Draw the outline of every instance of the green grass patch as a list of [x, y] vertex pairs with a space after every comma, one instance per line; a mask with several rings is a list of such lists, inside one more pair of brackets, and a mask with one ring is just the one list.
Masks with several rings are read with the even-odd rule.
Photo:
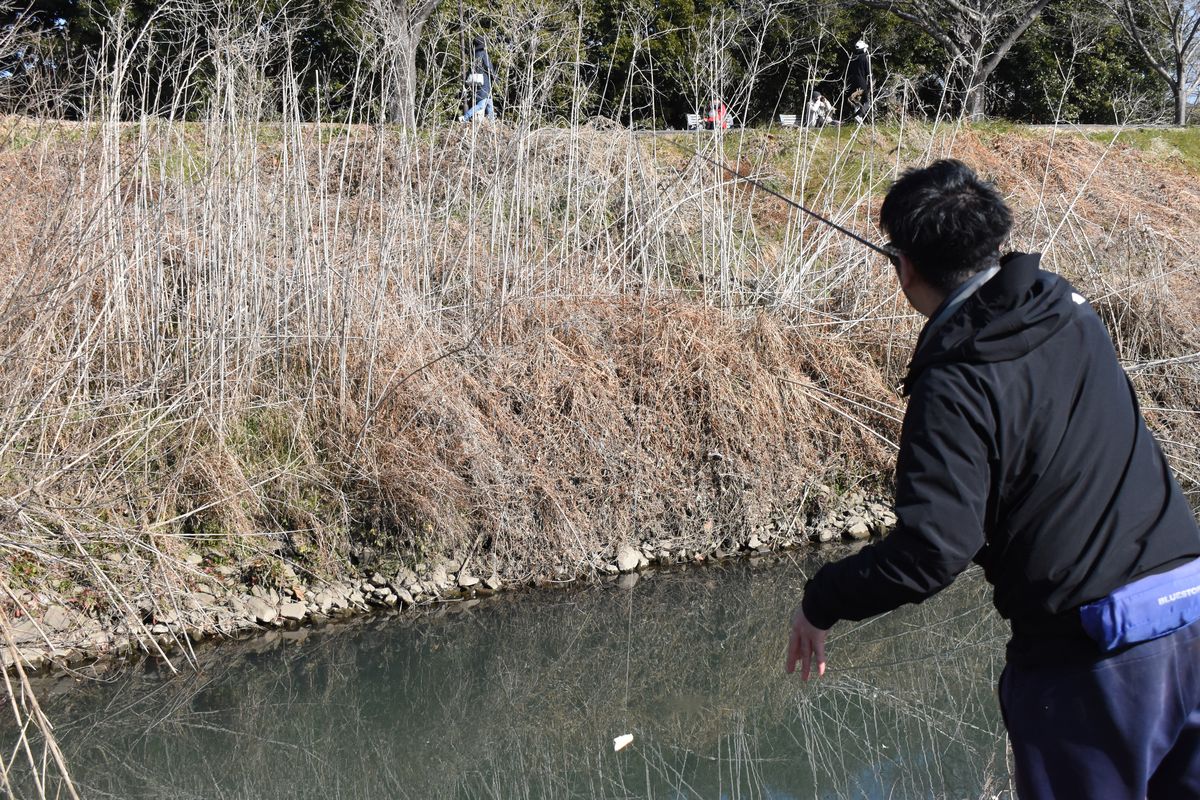
[[153, 160], [150, 166], [151, 175], [155, 177], [162, 173], [166, 178], [179, 180], [186, 185], [196, 184], [206, 173], [208, 169], [207, 159], [194, 153], [177, 150], [171, 150], [159, 158]]
[[3, 138], [3, 152], [21, 152], [33, 145], [39, 140], [35, 130], [22, 127], [14, 127], [7, 131], [7, 135]]
[[[1188, 128], [1166, 129], [1132, 129], [1120, 132], [1118, 142], [1131, 146], [1159, 160], [1177, 164], [1193, 174], [1200, 175], [1200, 127], [1193, 126]], [[1103, 143], [1111, 141], [1113, 135], [1110, 131], [1086, 134], [1090, 140]]]

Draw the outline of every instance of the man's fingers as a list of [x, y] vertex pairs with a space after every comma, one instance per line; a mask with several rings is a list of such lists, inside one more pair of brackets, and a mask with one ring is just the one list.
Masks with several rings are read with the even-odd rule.
[[826, 630], [816, 628], [810, 624], [799, 607], [793, 615], [785, 662], [785, 671], [789, 674], [793, 674], [798, 660], [801, 667], [801, 679], [806, 682], [812, 677], [814, 664], [818, 678], [824, 675], [826, 668], [825, 648]]
[[793, 626], [790, 634], [789, 641], [785, 657], [785, 670], [788, 675], [794, 672], [796, 662], [799, 656], [799, 634], [795, 626]]

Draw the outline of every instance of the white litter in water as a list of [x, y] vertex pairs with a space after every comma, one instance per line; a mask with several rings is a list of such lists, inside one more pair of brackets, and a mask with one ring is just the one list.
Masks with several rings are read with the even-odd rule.
[[613, 741], [613, 747], [615, 752], [621, 750], [633, 742], [633, 734], [625, 734], [614, 738]]

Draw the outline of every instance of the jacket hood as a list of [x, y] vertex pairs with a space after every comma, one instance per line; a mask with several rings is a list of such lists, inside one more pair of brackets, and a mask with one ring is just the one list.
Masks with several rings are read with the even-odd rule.
[[1012, 253], [1002, 258], [999, 272], [961, 305], [945, 322], [933, 329], [927, 324], [920, 337], [903, 384], [903, 394], [908, 394], [920, 374], [933, 366], [951, 363], [991, 363], [1016, 359], [1036, 348], [1068, 323], [1075, 313], [1071, 286], [1059, 277], [1039, 269], [1040, 254]]

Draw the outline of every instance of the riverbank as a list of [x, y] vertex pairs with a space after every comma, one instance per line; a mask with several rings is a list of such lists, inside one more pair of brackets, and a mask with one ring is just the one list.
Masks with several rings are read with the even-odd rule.
[[14, 635], [7, 654], [29, 667], [122, 652], [186, 653], [190, 640], [304, 623], [375, 607], [420, 608], [512, 586], [583, 579], [642, 565], [780, 548], [887, 526], [878, 508], [860, 524], [843, 515], [875, 498], [883, 509], [904, 403], [896, 391], [920, 322], [905, 305], [884, 260], [687, 156], [680, 143], [720, 155], [847, 226], [873, 236], [875, 208], [898, 168], [951, 154], [996, 180], [1018, 213], [1014, 248], [1044, 250], [1046, 266], [1066, 274], [1101, 313], [1193, 505], [1199, 500], [1198, 333], [1200, 184], [1187, 159], [1055, 131], [929, 126], [642, 137], [608, 129], [451, 128], [408, 138], [384, 128], [249, 122], [61, 126], [6, 119], [0, 193], [11, 213], [0, 329], [0, 522], [7, 534], [0, 566], [0, 617]]
[[[501, 592], [593, 580], [596, 575], [531, 576], [492, 569], [485, 574], [472, 564], [473, 553], [434, 558], [387, 574], [371, 568], [341, 581], [316, 581], [283, 562], [272, 584], [245, 584], [219, 551], [189, 555], [185, 560], [197, 590], [138, 605], [137, 616], [107, 627], [98, 618], [26, 589], [15, 597], [17, 607], [32, 610], [5, 622], [7, 646], [0, 654], [5, 670], [20, 662], [22, 668], [36, 674], [97, 675], [119, 665], [150, 657], [191, 661], [193, 646], [212, 639], [242, 639], [277, 630], [292, 631], [394, 610], [418, 616], [465, 610]], [[847, 498], [845, 506], [823, 519], [813, 532], [775, 530], [735, 540], [727, 539], [703, 549], [688, 549], [666, 541], [620, 546], [603, 565], [598, 574], [634, 580], [642, 570], [706, 565], [744, 558], [763, 558], [817, 543], [860, 542], [885, 534], [895, 523], [895, 517], [883, 503], [856, 493]], [[114, 570], [137, 569], [140, 565], [109, 558]]]

